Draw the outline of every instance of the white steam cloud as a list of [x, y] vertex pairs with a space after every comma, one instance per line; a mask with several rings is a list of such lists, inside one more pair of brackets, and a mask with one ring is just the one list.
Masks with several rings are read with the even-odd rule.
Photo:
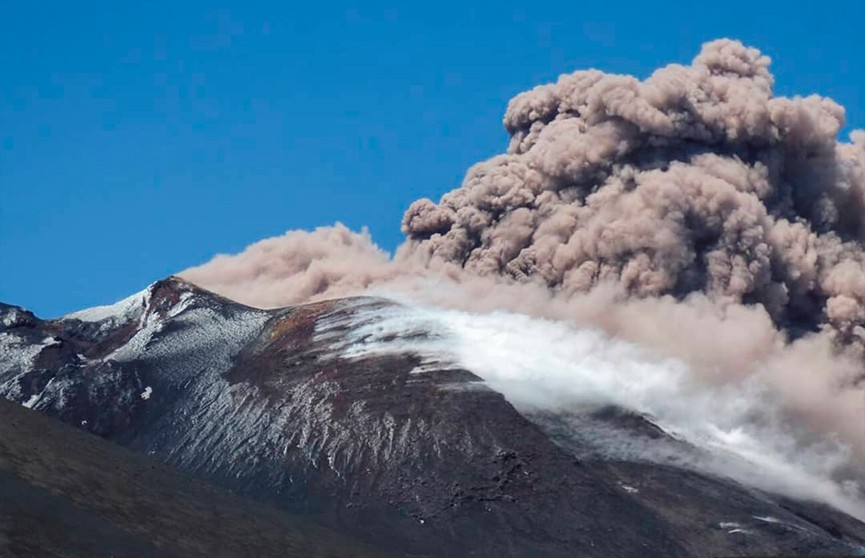
[[611, 404], [649, 417], [652, 422], [683, 443], [639, 438], [620, 431], [593, 432], [602, 439], [588, 440], [584, 431], [573, 433], [589, 445], [586, 450], [607, 457], [655, 461], [703, 470], [773, 492], [825, 502], [865, 521], [865, 501], [856, 471], [849, 468], [849, 450], [837, 440], [806, 440], [782, 418], [777, 394], [756, 376], [719, 386], [707, 385], [679, 359], [660, 359], [636, 345], [610, 338], [599, 331], [507, 312], [476, 313], [411, 306], [380, 307], [373, 305], [355, 310], [350, 323], [324, 321], [317, 326], [316, 336], [327, 337], [332, 327], [339, 326], [333, 338], [343, 358], [358, 358], [372, 355], [411, 352], [424, 360], [412, 373], [419, 374], [454, 366], [472, 371], [527, 416], [564, 413], [568, 416]]

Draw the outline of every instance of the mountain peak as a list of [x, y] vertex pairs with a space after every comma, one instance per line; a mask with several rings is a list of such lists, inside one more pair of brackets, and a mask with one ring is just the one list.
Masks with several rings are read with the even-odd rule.
[[[591, 417], [534, 417], [521, 411], [469, 369], [449, 359], [448, 332], [416, 309], [379, 298], [357, 297], [262, 311], [229, 301], [176, 277], [168, 277], [113, 305], [76, 313], [58, 320], [41, 320], [17, 307], [0, 306], [0, 315], [11, 316], [0, 326], [0, 395], [114, 442], [154, 456], [183, 471], [290, 512], [301, 512], [318, 523], [399, 553], [428, 556], [674, 556], [814, 552], [847, 552], [862, 545], [861, 522], [836, 510], [790, 502], [730, 480], [691, 469], [636, 460], [593, 456], [571, 432], [575, 427], [598, 439], [616, 431], [646, 444], [667, 443], [667, 434], [636, 415], [600, 411]], [[473, 351], [493, 342], [488, 336], [473, 338]], [[623, 527], [609, 538], [610, 526]]]

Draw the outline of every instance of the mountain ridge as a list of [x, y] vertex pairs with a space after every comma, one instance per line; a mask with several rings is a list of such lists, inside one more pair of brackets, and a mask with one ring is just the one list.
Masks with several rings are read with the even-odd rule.
[[[0, 306], [1, 395], [213, 483], [405, 555], [566, 556], [578, 551], [587, 556], [708, 556], [720, 554], [849, 553], [862, 545], [862, 523], [830, 508], [786, 501], [731, 481], [672, 467], [582, 457], [574, 440], [557, 438], [555, 426], [522, 414], [472, 372], [446, 363], [428, 362], [409, 352], [353, 356], [342, 347], [364, 331], [358, 324], [374, 325], [395, 302], [362, 296], [266, 311], [240, 305], [172, 276], [149, 286], [138, 302], [92, 322], [74, 314], [46, 322], [17, 307]], [[593, 420], [626, 432], [655, 432], [645, 418], [600, 412]]]

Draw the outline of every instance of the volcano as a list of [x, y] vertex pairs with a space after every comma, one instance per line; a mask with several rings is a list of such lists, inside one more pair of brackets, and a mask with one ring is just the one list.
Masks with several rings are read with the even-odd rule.
[[[346, 298], [265, 311], [241, 305], [172, 276], [116, 304], [45, 321], [18, 306], [0, 305], [0, 396], [53, 418], [38, 429], [4, 418], [0, 462], [7, 483], [3, 498], [21, 488], [21, 465], [30, 450], [69, 425], [81, 430], [77, 444], [52, 445], [52, 459], [66, 463], [80, 444], [104, 444], [120, 461], [153, 460], [156, 485], [182, 486], [176, 478], [192, 478], [223, 498], [235, 498], [318, 533], [323, 546], [342, 536], [374, 552], [396, 556], [595, 556], [848, 555], [865, 550], [865, 525], [852, 515], [824, 503], [784, 496], [682, 464], [608, 455], [596, 449], [623, 437], [649, 447], [681, 447], [686, 453], [703, 451], [643, 414], [614, 405], [540, 413], [520, 409], [465, 365], [414, 349], [421, 342], [447, 346], [448, 338], [420, 321], [412, 328], [388, 328], [389, 316], [413, 310], [388, 299], [369, 297]], [[22, 539], [21, 522], [4, 521], [5, 541]], [[97, 509], [87, 521], [127, 530]], [[53, 498], [72, 506], [70, 493], [55, 490]], [[213, 497], [189, 488], [204, 508]], [[33, 472], [30, 485], [53, 486]], [[187, 556], [213, 546], [185, 546]], [[263, 546], [259, 555], [286, 555], [287, 549], [272, 552]], [[37, 524], [45, 509], [28, 512]], [[123, 493], [112, 505], [124, 507]]]

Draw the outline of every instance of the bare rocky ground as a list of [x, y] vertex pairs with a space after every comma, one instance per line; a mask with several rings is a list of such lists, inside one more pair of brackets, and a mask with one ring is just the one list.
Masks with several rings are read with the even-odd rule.
[[344, 536], [182, 473], [156, 459], [131, 451], [0, 398], [0, 556], [104, 557], [269, 556], [337, 558], [346, 556], [381, 557], [385, 555]]

